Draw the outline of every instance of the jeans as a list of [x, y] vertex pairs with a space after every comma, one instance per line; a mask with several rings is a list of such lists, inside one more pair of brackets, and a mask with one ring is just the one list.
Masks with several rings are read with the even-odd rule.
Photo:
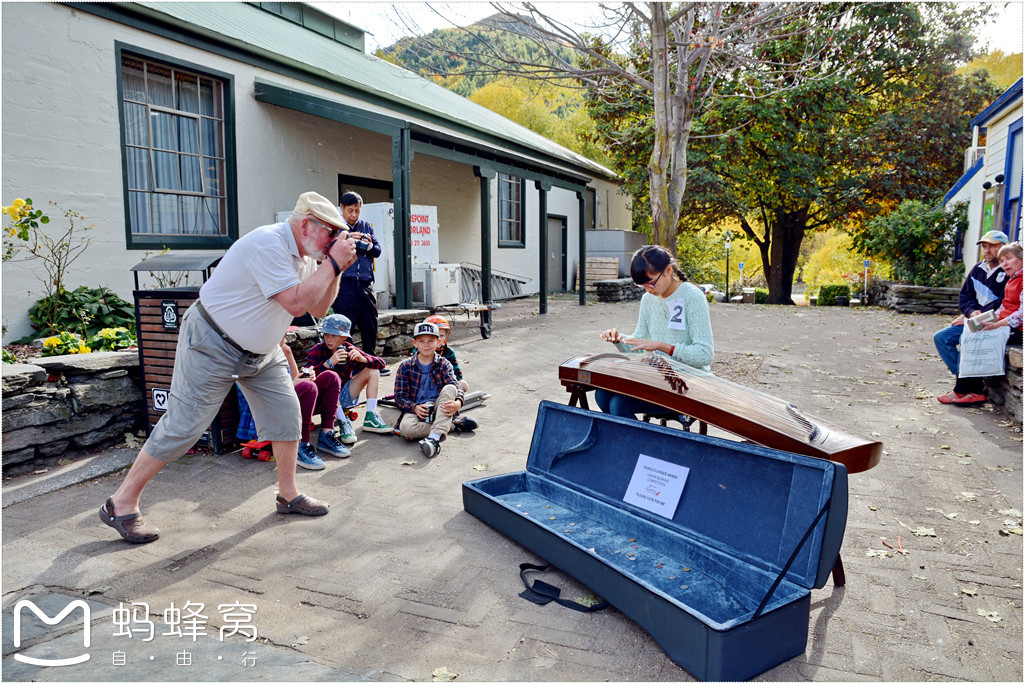
[[295, 383], [295, 391], [299, 400], [302, 423], [301, 428], [301, 438], [303, 443], [309, 443], [312, 426], [312, 417], [318, 408], [321, 419], [321, 430], [334, 428], [338, 406], [340, 383], [340, 378], [336, 373], [328, 371], [320, 374], [313, 380], [305, 379]]
[[963, 331], [963, 326], [952, 326], [952, 325], [938, 331], [934, 334], [933, 338], [938, 354], [949, 370], [955, 377], [958, 373], [960, 355], [959, 350], [959, 343], [961, 335]]
[[602, 411], [608, 414], [636, 419], [636, 413], [660, 414], [668, 412], [665, 407], [599, 388], [595, 390], [595, 400]]

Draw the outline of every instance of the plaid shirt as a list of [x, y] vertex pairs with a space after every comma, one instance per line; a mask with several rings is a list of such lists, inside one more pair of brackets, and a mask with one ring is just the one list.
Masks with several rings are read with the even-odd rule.
[[341, 379], [342, 384], [361, 372], [364, 368], [381, 369], [387, 366], [384, 359], [369, 354], [357, 348], [346, 340], [342, 345], [349, 351], [356, 350], [366, 356], [370, 362], [365, 364], [351, 360], [347, 361], [343, 364], [334, 365], [331, 369], [324, 364], [334, 354], [322, 341], [311, 348], [302, 367], [313, 367], [318, 375], [327, 370], [332, 370], [338, 374]]
[[[395, 402], [398, 408], [404, 413], [412, 413], [415, 405], [422, 376], [418, 367], [418, 355], [401, 362], [396, 373], [395, 388]], [[434, 385], [439, 390], [449, 384], [455, 385], [457, 392], [457, 398], [464, 402], [464, 393], [459, 385], [451, 364], [439, 354], [435, 353], [430, 372]]]

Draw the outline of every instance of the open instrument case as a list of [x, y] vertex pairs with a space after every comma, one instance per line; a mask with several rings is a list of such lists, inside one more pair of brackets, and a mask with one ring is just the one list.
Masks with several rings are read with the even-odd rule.
[[548, 402], [541, 402], [525, 470], [463, 483], [464, 509], [575, 578], [648, 631], [673, 661], [699, 679], [747, 679], [804, 652], [807, 642], [811, 588], [823, 587], [839, 553], [847, 517], [847, 471], [838, 463], [690, 433]]

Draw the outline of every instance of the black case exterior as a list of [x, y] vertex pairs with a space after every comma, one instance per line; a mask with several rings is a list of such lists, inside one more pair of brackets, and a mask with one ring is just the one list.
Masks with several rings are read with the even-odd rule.
[[[804, 652], [808, 633], [811, 585], [823, 584], [836, 558], [845, 527], [847, 483], [845, 468], [834, 463], [698, 435], [554, 404], [542, 402], [527, 471], [484, 478], [463, 484], [463, 505], [468, 512], [580, 581], [650, 633], [673, 661], [700, 680], [745, 680]], [[774, 590], [763, 588], [782, 572], [787, 558], [780, 554], [778, 563], [744, 553], [732, 554], [728, 546], [687, 527], [677, 519], [668, 520], [614, 499], [621, 487], [610, 483], [595, 491], [544, 471], [546, 461], [554, 472], [563, 453], [545, 459], [533, 451], [568, 441], [588, 441], [586, 424], [591, 435], [628, 432], [623, 439], [666, 460], [701, 468], [690, 476], [715, 476], [716, 463], [728, 468], [732, 457], [741, 456], [744, 469], [766, 457], [765, 464], [807, 466], [822, 473], [820, 481], [827, 490], [807, 492], [826, 500], [817, 517], [805, 520], [807, 549], [786, 539], [785, 547], [794, 546], [805, 564], [801, 574], [787, 573], [761, 610], [750, 609], [759, 597]], [[601, 545], [603, 536], [570, 536], [557, 521], [515, 503], [516, 495], [545, 496], [554, 490], [557, 500], [540, 507], [579, 512], [580, 527], [620, 527], [628, 534], [660, 539], [658, 547], [644, 548], [645, 557], [685, 558], [684, 563], [698, 562], [703, 548], [729, 562], [730, 568], [715, 583], [746, 583], [735, 576], [749, 573], [753, 587], [744, 587], [744, 605], [734, 613], [710, 618], [694, 607], [694, 593], [670, 594], [660, 573], [650, 583], [631, 570], [639, 564], [621, 563], [624, 556]], [[619, 446], [612, 452], [602, 451], [600, 437], [582, 448], [570, 447], [564, 452], [588, 458], [599, 471], [602, 458], [630, 458]], [[691, 458], [695, 449], [702, 453], [699, 465]], [[787, 516], [793, 516], [792, 501], [784, 506]], [[697, 569], [679, 580], [697, 577]], [[682, 500], [678, 516], [686, 516]], [[695, 496], [700, 490], [696, 484], [691, 488]], [[748, 515], [764, 514], [753, 508]]]

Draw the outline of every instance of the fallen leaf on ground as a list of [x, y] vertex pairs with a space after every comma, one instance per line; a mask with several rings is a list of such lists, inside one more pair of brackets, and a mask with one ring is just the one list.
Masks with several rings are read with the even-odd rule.
[[441, 667], [436, 669], [432, 672], [433, 680], [436, 681], [451, 681], [458, 677], [457, 673], [448, 672], [447, 667]]
[[885, 550], [875, 549], [868, 549], [865, 554], [869, 557], [889, 557], [893, 555]]
[[599, 603], [601, 601], [596, 597], [592, 595], [588, 596], [576, 598], [575, 597], [574, 602], [582, 605], [586, 607], [591, 607]]
[[472, 467], [474, 470], [481, 471], [486, 471], [490, 465], [486, 464], [479, 464]]
[[308, 644], [309, 638], [305, 636], [300, 636], [296, 641], [291, 644], [291, 647], [295, 647]]
[[977, 591], [973, 589], [969, 588], [961, 588], [961, 593], [962, 593], [969, 596], [974, 596], [978, 595]]
[[937, 535], [934, 529], [932, 528], [919, 527], [919, 528], [912, 530], [912, 534], [916, 536], [927, 536], [936, 537]]
[[977, 610], [977, 614], [984, 617], [988, 620], [994, 622], [998, 622], [1002, 620], [997, 611], [992, 611], [986, 610], [979, 608]]
[[1013, 527], [1015, 528], [1004, 529], [1000, 529], [999, 532], [1002, 535], [1007, 536], [1011, 534], [1023, 535], [1021, 527]]
[[1022, 514], [1020, 510], [1011, 508], [1009, 509], [1003, 509], [998, 511], [999, 514], [1005, 516], [1018, 518], [1022, 518]]
[[956, 496], [956, 500], [963, 502], [976, 502], [978, 499], [978, 495], [970, 492], [962, 492]]

